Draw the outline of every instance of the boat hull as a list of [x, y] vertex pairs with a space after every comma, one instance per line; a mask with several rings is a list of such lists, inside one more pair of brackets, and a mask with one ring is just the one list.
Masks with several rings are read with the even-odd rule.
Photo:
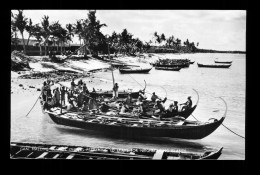
[[196, 63], [198, 64], [198, 67], [213, 68], [229, 68], [231, 65], [232, 64], [228, 65], [208, 65]]
[[231, 64], [233, 62], [231, 61], [223, 62], [225, 61], [221, 62], [223, 61], [215, 61], [215, 63], [227, 64]]
[[174, 71], [178, 71], [182, 68], [180, 67], [157, 67], [156, 65], [155, 69], [157, 70], [161, 70]]
[[119, 68], [120, 73], [125, 73], [123, 74], [130, 73], [149, 73], [149, 71], [153, 68], [145, 69], [134, 69], [136, 70], [128, 69], [121, 69]]
[[89, 122], [82, 120], [71, 119], [62, 117], [59, 115], [53, 114], [48, 112], [44, 114], [48, 115], [56, 124], [62, 125], [96, 131], [110, 134], [115, 135], [122, 137], [132, 137], [136, 138], [143, 137], [169, 137], [173, 138], [192, 139], [201, 139], [209, 135], [219, 127], [223, 121], [225, 117], [223, 117], [219, 120], [214, 122], [195, 126], [177, 125], [173, 127], [132, 127], [124, 125], [113, 125], [98, 123]]

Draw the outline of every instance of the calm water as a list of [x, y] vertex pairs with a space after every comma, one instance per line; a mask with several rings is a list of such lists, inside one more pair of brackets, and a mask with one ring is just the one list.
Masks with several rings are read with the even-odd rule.
[[[196, 89], [199, 94], [199, 103], [197, 108], [193, 114], [198, 120], [206, 121], [210, 118], [215, 118], [220, 119], [224, 113], [225, 109], [224, 103], [217, 97], [222, 97], [226, 102], [228, 106], [228, 112], [223, 124], [240, 135], [245, 136], [245, 90], [246, 72], [245, 74], [246, 61], [245, 54], [183, 54], [179, 55], [165, 54], [161, 57], [174, 58], [188, 58], [196, 62], [188, 68], [182, 69], [178, 72], [172, 71], [164, 71], [152, 69], [149, 74], [131, 74], [130, 76], [126, 74], [119, 74], [118, 70], [114, 71], [116, 81], [119, 83], [120, 89], [141, 89], [144, 84], [144, 78], [148, 84], [146, 90], [150, 93], [155, 92], [160, 96], [164, 97], [167, 95], [168, 99], [172, 100], [176, 100], [180, 103], [186, 102], [187, 96], [191, 95], [194, 105], [198, 99], [196, 93], [191, 89]], [[22, 111], [24, 107], [24, 103], [20, 104], [12, 98], [11, 101], [11, 141], [76, 145], [125, 148], [139, 147], [144, 148], [171, 149], [176, 149], [186, 151], [200, 152], [206, 149], [215, 149], [223, 146], [224, 148], [220, 159], [237, 159], [241, 160], [245, 159], [245, 139], [235, 135], [222, 126], [210, 135], [200, 140], [190, 140], [166, 138], [125, 139], [114, 136], [101, 135], [94, 132], [54, 124], [49, 118], [45, 118], [40, 109], [40, 105], [38, 103], [30, 114], [30, 118], [21, 117], [21, 113], [17, 114], [17, 111]], [[224, 60], [233, 60], [232, 66], [228, 69], [198, 68], [197, 63], [214, 63], [215, 57]], [[111, 72], [101, 72], [94, 74], [96, 78], [111, 80]], [[111, 81], [106, 81], [102, 87], [95, 87], [105, 89], [112, 86]], [[37, 97], [37, 94], [33, 100], [28, 101], [29, 105], [23, 113], [28, 111]], [[172, 101], [166, 101], [166, 108], [170, 102]], [[191, 115], [189, 120], [195, 120]], [[91, 88], [91, 83], [87, 86]], [[147, 94], [148, 98], [151, 95]]]

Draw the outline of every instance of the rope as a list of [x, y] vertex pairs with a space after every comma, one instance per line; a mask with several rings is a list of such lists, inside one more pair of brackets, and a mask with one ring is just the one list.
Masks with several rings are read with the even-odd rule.
[[[245, 139], [246, 138], [236, 133], [227, 127], [223, 124], [220, 125], [222, 125], [227, 129], [236, 135], [240, 137]], [[192, 114], [191, 115], [198, 121]]]
[[39, 99], [39, 97], [40, 97], [42, 93], [38, 96], [38, 97], [32, 108], [30, 110], [25, 117], [27, 117], [36, 104]]

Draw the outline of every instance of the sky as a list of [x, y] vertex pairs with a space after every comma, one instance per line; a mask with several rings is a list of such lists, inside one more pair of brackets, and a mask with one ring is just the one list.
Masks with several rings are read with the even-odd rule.
[[[125, 29], [135, 37], [143, 41], [148, 41], [153, 39], [154, 32], [160, 34], [164, 33], [166, 37], [173, 36], [180, 39], [182, 43], [188, 39], [190, 42], [199, 43], [198, 48], [205, 49], [232, 51], [236, 50], [241, 51], [246, 51], [246, 10], [97, 10], [96, 13], [97, 18], [102, 23], [104, 23], [108, 26], [101, 29], [103, 34], [112, 34], [113, 31], [120, 33]], [[32, 19], [33, 24], [40, 23], [43, 16], [48, 14], [50, 23], [58, 21], [64, 26], [69, 23], [75, 24], [77, 19], [86, 19], [89, 10], [24, 10], [24, 15], [28, 18]], [[79, 43], [78, 38], [74, 37], [73, 43]], [[17, 10], [13, 10], [12, 12], [17, 15]], [[28, 35], [24, 34], [26, 38]]]

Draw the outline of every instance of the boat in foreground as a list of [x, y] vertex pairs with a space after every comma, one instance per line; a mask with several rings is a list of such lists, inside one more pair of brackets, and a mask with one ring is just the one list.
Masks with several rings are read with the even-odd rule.
[[134, 69], [127, 67], [123, 67], [125, 68], [119, 68], [120, 73], [147, 73], [153, 68], [132, 68]]
[[62, 145], [45, 144], [27, 143], [11, 142], [10, 147], [10, 158], [13, 159], [77, 159], [81, 159], [85, 160], [94, 159], [105, 159], [110, 160], [108, 159], [139, 160], [147, 160], [151, 159], [164, 160], [191, 160], [214, 159], [218, 159], [222, 153], [223, 147], [217, 150], [212, 150], [206, 151], [202, 153], [184, 152], [177, 150], [167, 150], [136, 148], [129, 149], [107, 148], [98, 148], [82, 146]]
[[163, 70], [174, 71], [178, 71], [182, 68], [180, 67], [159, 67], [155, 66], [155, 69], [158, 70]]
[[213, 64], [209, 65], [207, 64], [203, 64], [197, 63], [198, 65], [198, 67], [215, 68], [228, 68], [232, 65], [230, 64]]

